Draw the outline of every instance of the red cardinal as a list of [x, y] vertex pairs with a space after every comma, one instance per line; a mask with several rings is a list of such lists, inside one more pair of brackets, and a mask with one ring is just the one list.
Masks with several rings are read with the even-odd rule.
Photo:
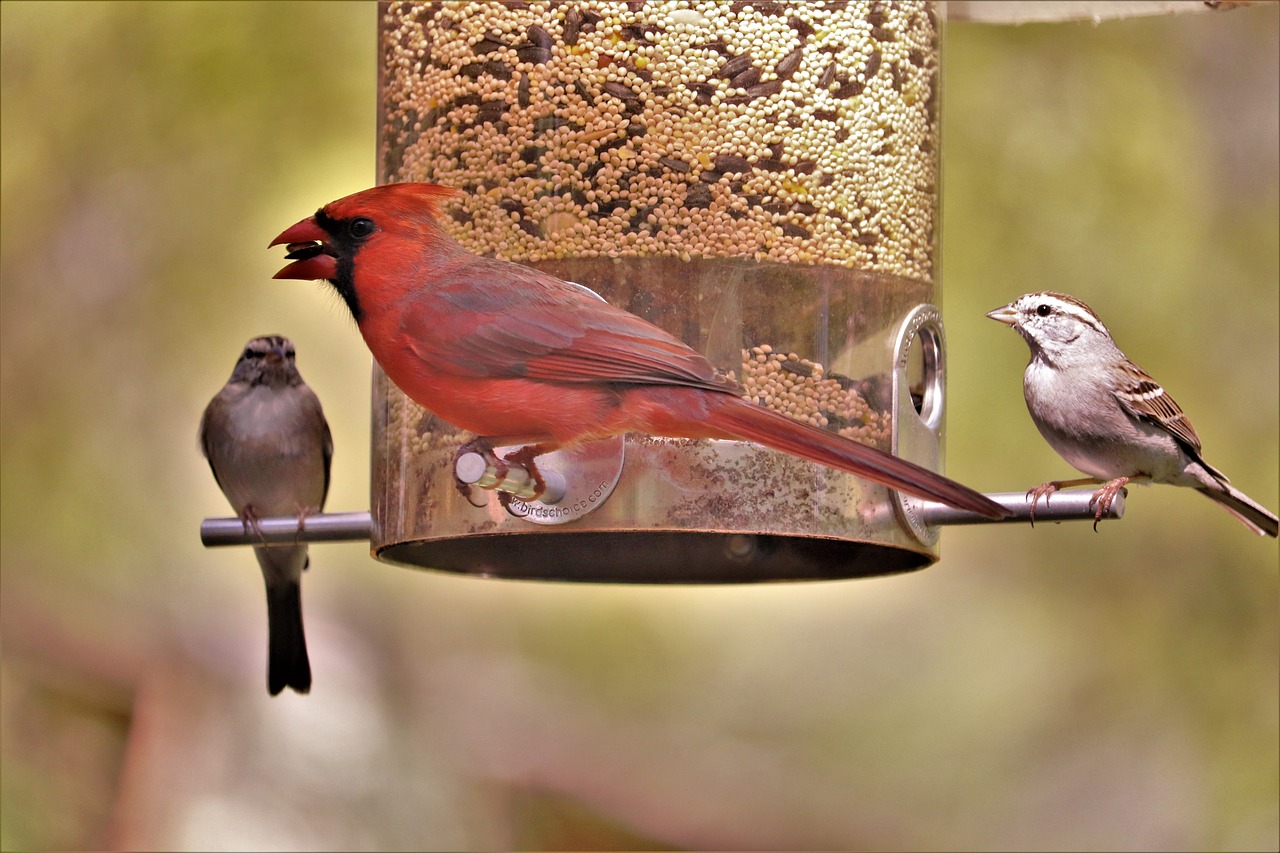
[[329, 280], [346, 302], [372, 354], [389, 378], [411, 398], [449, 423], [480, 435], [478, 447], [524, 445], [506, 460], [531, 466], [533, 457], [578, 443], [633, 432], [670, 437], [748, 440], [922, 497], [999, 519], [1009, 513], [979, 493], [910, 462], [751, 403], [700, 354], [665, 331], [628, 312], [599, 300], [583, 289], [535, 269], [471, 254], [441, 227], [441, 206], [458, 190], [422, 182], [377, 186], [333, 202], [276, 236], [271, 245], [288, 244], [290, 262], [274, 278]]

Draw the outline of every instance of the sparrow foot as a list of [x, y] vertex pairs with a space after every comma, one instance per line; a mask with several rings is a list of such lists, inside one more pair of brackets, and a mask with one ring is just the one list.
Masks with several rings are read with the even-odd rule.
[[1031, 504], [1029, 518], [1031, 526], [1034, 527], [1035, 521], [1035, 511], [1036, 505], [1039, 499], [1044, 498], [1047, 507], [1049, 504], [1049, 496], [1061, 488], [1060, 481], [1050, 481], [1027, 491], [1026, 496], [1031, 499]]
[[246, 534], [251, 532], [265, 543], [265, 538], [258, 523], [258, 516], [255, 509], [252, 505], [247, 505], [239, 512], [239, 518]]
[[1108, 482], [1091, 497], [1090, 508], [1096, 505], [1093, 528], [1097, 532], [1097, 526], [1102, 517], [1108, 513], [1117, 495], [1122, 493], [1127, 495], [1127, 491], [1124, 487], [1132, 479], [1128, 477], [1120, 477]]
[[1050, 481], [1027, 491], [1026, 495], [1031, 501], [1029, 516], [1030, 523], [1034, 528], [1035, 518], [1035, 508], [1039, 499], [1043, 497], [1048, 508], [1050, 495], [1064, 488], [1088, 484], [1097, 484], [1098, 480], [1091, 478], [1083, 478], [1064, 481]]
[[299, 505], [296, 510], [297, 524], [297, 531], [295, 532], [294, 545], [299, 544], [303, 533], [305, 534], [306, 520], [310, 515], [317, 514], [320, 510], [311, 507], [307, 507]]

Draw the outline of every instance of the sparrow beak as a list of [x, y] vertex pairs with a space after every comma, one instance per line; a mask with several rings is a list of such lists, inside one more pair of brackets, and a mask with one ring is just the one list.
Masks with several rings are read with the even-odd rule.
[[1018, 321], [1018, 315], [1011, 304], [989, 311], [985, 316], [998, 322], [1011, 326], [1017, 325]]
[[337, 277], [337, 262], [325, 240], [330, 236], [318, 224], [314, 216], [299, 222], [284, 231], [269, 244], [269, 248], [285, 243], [289, 251], [285, 258], [293, 261], [275, 274], [273, 279], [330, 280]]

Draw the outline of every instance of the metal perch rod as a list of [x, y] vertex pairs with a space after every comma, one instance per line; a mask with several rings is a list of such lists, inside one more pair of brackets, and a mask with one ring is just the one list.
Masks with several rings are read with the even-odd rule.
[[[1032, 522], [1031, 502], [1025, 492], [1005, 492], [985, 495], [990, 499], [1013, 512], [1011, 516], [996, 521], [972, 512], [961, 510], [937, 502], [924, 502], [921, 513], [926, 523], [930, 525], [953, 525]], [[1090, 490], [1056, 492], [1047, 500], [1042, 498], [1035, 505], [1034, 522], [1090, 521], [1094, 519], [1095, 507], [1090, 504], [1095, 490]], [[1122, 490], [1115, 498], [1108, 511], [1102, 515], [1102, 519], [1119, 519], [1123, 517], [1125, 504], [1125, 494]]]
[[[207, 547], [240, 545], [291, 544], [303, 542], [368, 541], [371, 535], [372, 521], [369, 512], [320, 513], [307, 516], [301, 531], [296, 517], [277, 517], [258, 519], [258, 532], [246, 531], [241, 521], [234, 517], [205, 519], [200, 526], [201, 541]], [[1048, 502], [1042, 499], [1036, 504], [1035, 517], [1036, 522], [1089, 521], [1093, 520], [1094, 508], [1090, 506], [1093, 490], [1055, 493]], [[921, 513], [928, 525], [955, 525], [997, 523], [985, 517], [935, 502], [923, 502]], [[1013, 511], [1013, 515], [998, 523], [1031, 522], [1030, 501], [1023, 491], [987, 494], [992, 500]], [[1124, 512], [1124, 494], [1120, 493], [1103, 519], [1120, 519]]]
[[261, 518], [257, 522], [259, 532], [247, 531], [239, 518], [208, 518], [201, 523], [200, 531], [202, 543], [207, 547], [231, 545], [294, 544], [298, 542], [322, 542], [370, 540], [372, 526], [371, 514], [365, 510], [356, 512], [322, 513], [307, 516], [300, 532], [297, 518], [292, 516]]

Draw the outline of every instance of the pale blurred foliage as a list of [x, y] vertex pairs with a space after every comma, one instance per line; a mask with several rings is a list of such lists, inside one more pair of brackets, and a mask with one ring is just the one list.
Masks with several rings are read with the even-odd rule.
[[[940, 565], [907, 577], [805, 585], [678, 589], [520, 584], [409, 571], [370, 561], [361, 545], [315, 546], [304, 598], [316, 685], [310, 697], [266, 696], [262, 584], [248, 552], [200, 548], [198, 520], [228, 511], [195, 447], [196, 420], [250, 335], [279, 331], [297, 341], [302, 372], [326, 404], [337, 444], [331, 510], [367, 507], [369, 358], [351, 322], [320, 285], [269, 282], [281, 259], [266, 241], [323, 202], [372, 183], [375, 84], [373, 4], [2, 4], [3, 474], [0, 848], [327, 849], [677, 847], [900, 849], [1275, 849], [1280, 842], [1280, 651], [1276, 542], [1258, 540], [1197, 494], [1165, 488], [1132, 490], [1123, 523], [947, 530]], [[1277, 122], [1280, 10], [1273, 5], [1211, 15], [1091, 25], [953, 26], [946, 36], [944, 243], [950, 382], [949, 473], [988, 490], [1020, 489], [1070, 471], [1038, 438], [1020, 401], [1024, 343], [981, 315], [1028, 289], [1064, 289], [1093, 304], [1130, 354], [1170, 388], [1200, 429], [1208, 457], [1258, 500], [1276, 509], [1280, 271]]]

